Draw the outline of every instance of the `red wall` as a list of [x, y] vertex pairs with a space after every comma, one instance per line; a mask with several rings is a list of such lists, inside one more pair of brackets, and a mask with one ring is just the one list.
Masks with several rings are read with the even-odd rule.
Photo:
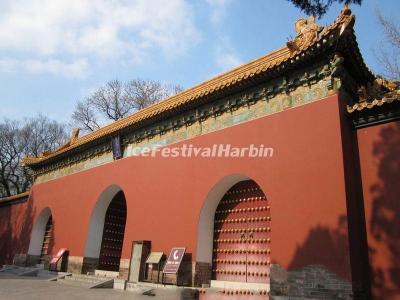
[[256, 181], [270, 200], [272, 219], [272, 255], [274, 261], [290, 269], [297, 269], [310, 264], [322, 264], [343, 277], [350, 279], [351, 275], [349, 257], [347, 227], [346, 196], [339, 101], [336, 95], [320, 101], [195, 138], [189, 142], [196, 146], [208, 146], [214, 143], [223, 144], [227, 143], [237, 146], [247, 146], [251, 144], [261, 144], [274, 148], [274, 156], [270, 158], [162, 158], [130, 157], [86, 171], [34, 186], [33, 191], [33, 203], [35, 216], [47, 205], [52, 209], [55, 234], [55, 249], [66, 247], [70, 249], [70, 255], [83, 256], [91, 212], [101, 192], [113, 183], [122, 188], [126, 196], [128, 211], [123, 256], [128, 259], [132, 240], [151, 239], [153, 250], [168, 253], [172, 246], [185, 246], [195, 259], [198, 218], [205, 198], [212, 187], [224, 177], [233, 174], [243, 174]]
[[358, 136], [365, 210], [370, 260], [372, 271], [372, 283], [374, 299], [400, 299], [400, 180], [400, 121], [390, 123], [358, 130]]
[[28, 250], [30, 234], [33, 225], [32, 218], [36, 213], [33, 208], [32, 201], [28, 201], [20, 204], [2, 207], [0, 207], [0, 265], [12, 263], [14, 255], [18, 253], [26, 253]]

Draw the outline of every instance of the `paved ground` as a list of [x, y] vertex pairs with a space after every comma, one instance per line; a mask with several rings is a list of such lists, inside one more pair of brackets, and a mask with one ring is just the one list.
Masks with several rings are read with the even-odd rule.
[[110, 289], [89, 289], [85, 287], [69, 285], [58, 282], [52, 282], [32, 277], [25, 277], [0, 274], [0, 300], [53, 300], [51, 299], [60, 300], [103, 300], [116, 299], [114, 300], [137, 299], [155, 299], [176, 300], [180, 300], [179, 291], [174, 289], [154, 289], [155, 297], [142, 295], [142, 292], [133, 292], [121, 291]]

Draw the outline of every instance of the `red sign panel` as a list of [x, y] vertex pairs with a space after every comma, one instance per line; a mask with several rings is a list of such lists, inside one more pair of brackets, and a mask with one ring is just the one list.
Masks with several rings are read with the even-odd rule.
[[55, 256], [54, 255], [50, 262], [50, 264], [53, 264], [58, 262], [58, 261], [65, 252], [66, 251], [68, 250], [65, 248], [61, 248]]
[[168, 274], [173, 274], [177, 273], [185, 252], [185, 248], [172, 248], [172, 249], [168, 258], [165, 265], [164, 266], [163, 273]]
[[59, 260], [64, 254], [67, 250], [66, 248], [61, 248], [57, 253], [55, 256], [53, 256], [50, 262], [50, 270], [55, 269], [53, 270], [57, 269], [57, 264]]

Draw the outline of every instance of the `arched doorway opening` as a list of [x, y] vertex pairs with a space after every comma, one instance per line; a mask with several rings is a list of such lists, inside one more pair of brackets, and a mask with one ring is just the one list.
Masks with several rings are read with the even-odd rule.
[[198, 224], [197, 249], [196, 250], [196, 261], [199, 263], [208, 264], [211, 268], [213, 252], [213, 240], [214, 220], [215, 212], [220, 201], [227, 191], [235, 184], [241, 181], [248, 180], [249, 177], [239, 174], [233, 174], [223, 178], [213, 186], [207, 195], [200, 213]]
[[271, 244], [271, 223], [270, 206], [264, 193], [254, 180], [243, 180], [233, 185], [225, 194], [220, 201], [216, 209], [214, 217], [214, 228], [212, 257], [212, 276], [213, 280], [245, 283], [269, 283]]
[[125, 197], [122, 191], [118, 192], [109, 205], [105, 215], [105, 220], [99, 258], [98, 270], [119, 271], [119, 268], [123, 244], [126, 220], [126, 204]]
[[51, 210], [47, 207], [40, 213], [33, 227], [30, 242], [28, 251], [28, 255], [36, 258], [37, 262], [44, 263], [48, 258], [50, 254], [53, 240], [53, 220]]
[[88, 235], [85, 248], [85, 255], [82, 268], [83, 273], [94, 271], [96, 269], [111, 271], [119, 271], [120, 262], [122, 251], [127, 213], [127, 208], [125, 196], [121, 188], [116, 185], [111, 185], [101, 193], [92, 213], [90, 220]]
[[53, 223], [52, 216], [50, 215], [47, 222], [46, 223], [44, 236], [41, 251], [40, 258], [41, 262], [43, 261], [45, 257], [46, 257], [50, 254], [49, 249], [51, 241], [52, 243], [53, 233]]

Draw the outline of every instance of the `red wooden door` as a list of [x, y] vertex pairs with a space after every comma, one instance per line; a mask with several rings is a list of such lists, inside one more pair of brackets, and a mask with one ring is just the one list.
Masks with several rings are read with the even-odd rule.
[[255, 182], [251, 180], [236, 183], [224, 196], [220, 202], [215, 213], [214, 224], [213, 278], [217, 280], [228, 281], [269, 283], [270, 253], [270, 208], [267, 199], [262, 191]]
[[98, 270], [119, 271], [119, 268], [123, 244], [126, 219], [126, 201], [123, 192], [119, 192], [112, 200], [107, 210], [105, 218], [101, 248], [100, 252]]

